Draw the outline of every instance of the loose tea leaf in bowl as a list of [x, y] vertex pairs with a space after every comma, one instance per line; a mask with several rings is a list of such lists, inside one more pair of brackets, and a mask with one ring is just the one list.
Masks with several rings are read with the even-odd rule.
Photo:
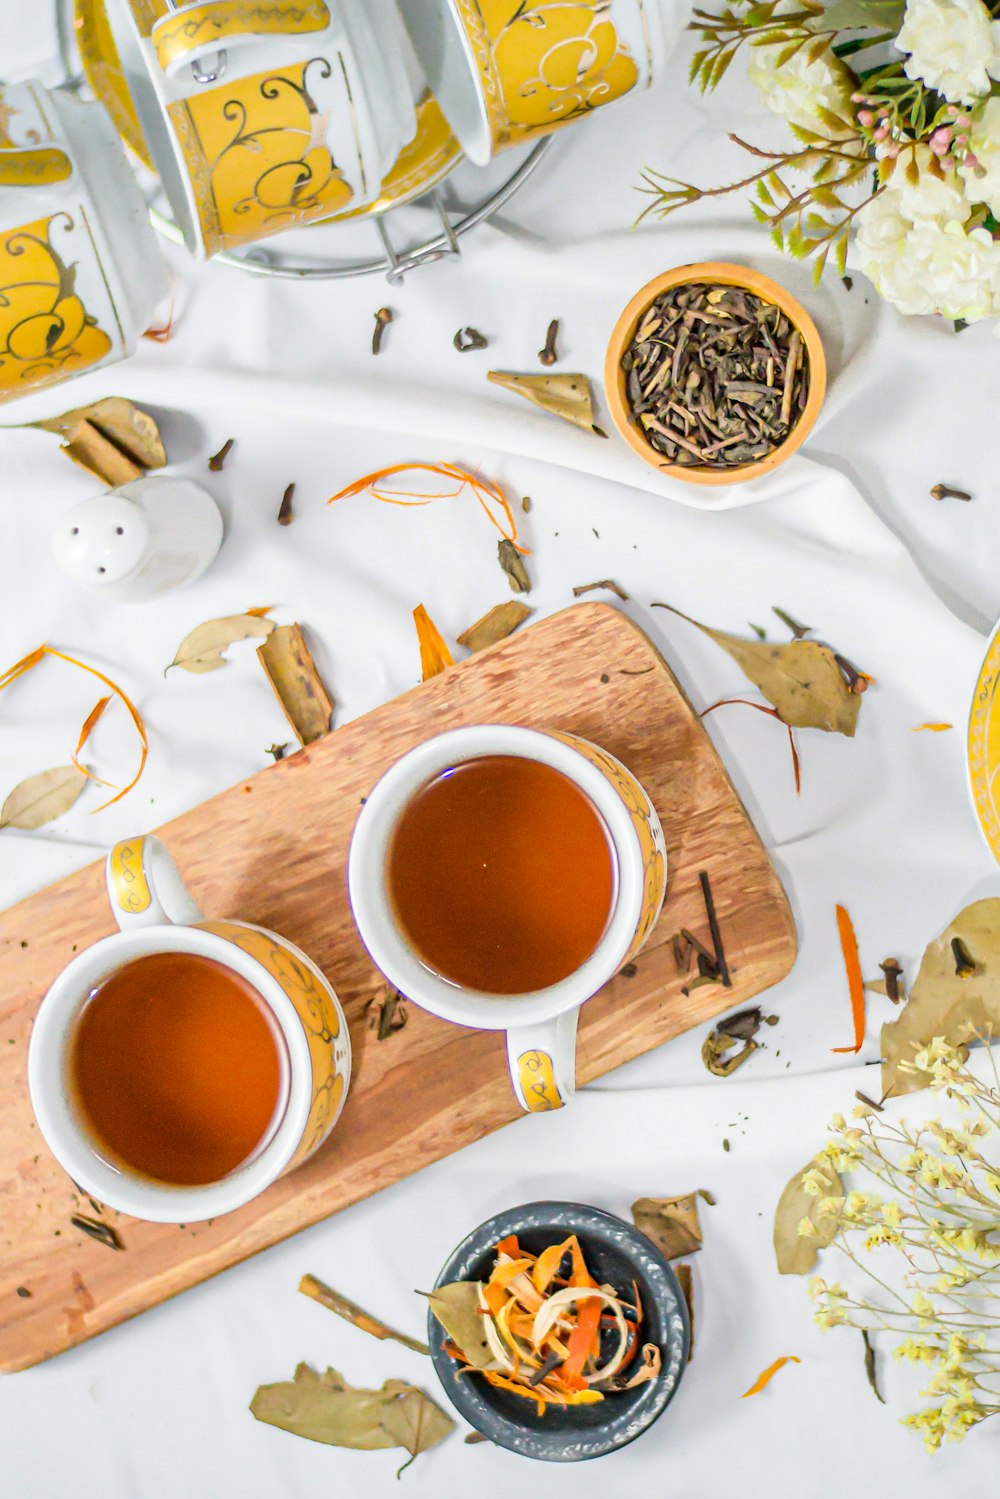
[[621, 359], [629, 417], [651, 447], [671, 464], [722, 470], [740, 468], [765, 458], [788, 439], [807, 405], [810, 386], [810, 359], [802, 334], [780, 307], [742, 286], [691, 282], [670, 287], [657, 296], [640, 320]]

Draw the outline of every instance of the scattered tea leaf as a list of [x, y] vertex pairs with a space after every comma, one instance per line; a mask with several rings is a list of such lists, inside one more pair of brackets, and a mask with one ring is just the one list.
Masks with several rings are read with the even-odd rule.
[[760, 626], [748, 621], [748, 626], [753, 632], [759, 640], [764, 641], [767, 639], [767, 632]]
[[502, 538], [498, 544], [498, 559], [513, 592], [525, 593], [530, 592], [531, 584], [523, 558], [516, 546], [508, 538]]
[[878, 964], [884, 976], [885, 993], [893, 1004], [898, 1004], [906, 998], [905, 991], [901, 982], [903, 969], [896, 958], [891, 957]]
[[656, 1245], [669, 1261], [697, 1251], [701, 1248], [703, 1240], [699, 1219], [696, 1192], [671, 1199], [640, 1198], [632, 1204], [633, 1224]]
[[717, 1201], [714, 1195], [708, 1189], [697, 1189], [697, 1196], [703, 1200], [710, 1206], [715, 1206]]
[[453, 346], [460, 352], [467, 352], [475, 350], [482, 350], [488, 347], [488, 339], [476, 328], [469, 326], [458, 329], [453, 339]]
[[630, 596], [612, 579], [602, 579], [589, 584], [575, 586], [572, 590], [574, 597], [579, 597], [593, 591], [602, 590], [610, 591], [623, 601], [629, 601]]
[[750, 641], [704, 625], [668, 604], [654, 603], [653, 607], [666, 608], [699, 629], [729, 654], [748, 678], [777, 710], [783, 722], [793, 727], [813, 727], [854, 737], [861, 698], [850, 690], [831, 649], [814, 641], [799, 639], [787, 644], [778, 644]]
[[306, 1364], [299, 1364], [293, 1381], [258, 1387], [249, 1408], [256, 1419], [302, 1437], [330, 1445], [359, 1450], [375, 1450], [402, 1446], [414, 1456], [443, 1439], [453, 1428], [453, 1423], [422, 1391], [399, 1380], [387, 1380], [380, 1390], [356, 1389], [348, 1385], [340, 1374], [329, 1368], [322, 1376]]
[[429, 1348], [425, 1343], [395, 1330], [311, 1274], [306, 1274], [300, 1281], [298, 1290], [356, 1327], [380, 1340], [392, 1340], [417, 1353], [429, 1354]]
[[229, 438], [224, 443], [220, 450], [209, 458], [207, 463], [208, 469], [212, 472], [219, 472], [223, 470], [225, 461], [233, 447], [235, 443], [235, 438]]
[[878, 1386], [875, 1359], [875, 1353], [867, 1328], [861, 1328], [861, 1332], [863, 1341], [865, 1374], [868, 1382], [879, 1403], [886, 1404]]
[[275, 743], [267, 748], [266, 753], [270, 755], [275, 762], [279, 761], [285, 758], [285, 753], [290, 746], [286, 743]]
[[953, 728], [952, 724], [945, 722], [926, 722], [913, 727], [910, 732], [915, 732], [928, 731], [937, 733], [947, 731]]
[[527, 514], [531, 511], [532, 505], [532, 501], [530, 496], [522, 496], [522, 511]]
[[477, 1431], [467, 1433], [464, 1439], [464, 1445], [476, 1445], [489, 1442], [491, 1440], [481, 1433]]
[[[897, 1096], [921, 1090], [929, 1084], [928, 1074], [902, 1066], [912, 1063], [917, 1052], [939, 1035], [960, 1048], [987, 1034], [1000, 1037], [1000, 897], [977, 901], [963, 909], [941, 935], [927, 946], [907, 1002], [895, 1020], [881, 1027], [882, 1094]], [[965, 978], [958, 978], [952, 942], [957, 937], [975, 964], [975, 971]]]
[[109, 1224], [83, 1215], [71, 1215], [70, 1224], [75, 1227], [97, 1242], [116, 1251], [123, 1251], [125, 1246], [117, 1230]]
[[[773, 1230], [773, 1242], [779, 1274], [806, 1274], [813, 1268], [819, 1249], [827, 1247], [835, 1237], [839, 1224], [839, 1214], [820, 1211], [820, 1205], [825, 1199], [843, 1196], [842, 1180], [827, 1159], [820, 1156], [810, 1161], [792, 1176], [781, 1195], [776, 1208]], [[818, 1173], [817, 1180], [823, 1189], [819, 1196], [807, 1193], [802, 1183], [803, 1175], [812, 1171]], [[814, 1232], [800, 1234], [800, 1226], [807, 1218]]]
[[[745, 1040], [739, 1052], [735, 1050], [739, 1043], [735, 1037], [713, 1030], [706, 1038], [703, 1044], [701, 1054], [704, 1065], [714, 1076], [729, 1077], [758, 1049], [758, 1043], [752, 1039]], [[695, 987], [697, 981], [688, 987]]]
[[688, 1363], [692, 1360], [694, 1351], [695, 1327], [693, 1284], [693, 1277], [691, 1267], [687, 1264], [673, 1264], [674, 1273], [677, 1277], [688, 1313], [689, 1336]]
[[494, 607], [457, 637], [458, 643], [473, 652], [478, 652], [508, 637], [533, 612], [529, 607], [517, 600], [511, 600]]
[[969, 952], [961, 937], [957, 936], [952, 936], [951, 945], [955, 966], [955, 973], [958, 978], [965, 979], [971, 977], [976, 971], [978, 965]]
[[477, 1281], [460, 1281], [443, 1285], [427, 1295], [430, 1309], [448, 1336], [462, 1352], [469, 1364], [478, 1369], [486, 1368], [494, 1362], [494, 1356], [486, 1339]]
[[375, 1032], [377, 1041], [386, 1040], [390, 1035], [400, 1030], [406, 1025], [408, 1018], [407, 1006], [404, 998], [396, 988], [384, 983], [365, 1007], [369, 1028]]
[[422, 681], [426, 681], [442, 672], [454, 664], [454, 659], [443, 639], [427, 612], [425, 607], [421, 604], [414, 609], [413, 616], [419, 643]]
[[40, 772], [26, 778], [11, 791], [0, 808], [0, 829], [7, 827], [23, 830], [37, 829], [62, 815], [73, 806], [81, 794], [89, 778], [83, 769], [73, 764]]
[[883, 1104], [876, 1101], [860, 1090], [855, 1090], [854, 1096], [858, 1099], [859, 1103], [865, 1107], [871, 1113], [883, 1113]]
[[720, 1033], [742, 1041], [751, 1039], [757, 1035], [763, 1019], [761, 1007], [755, 1006], [743, 1010], [716, 1023], [715, 1030]]
[[865, 988], [860, 963], [857, 939], [850, 916], [844, 907], [838, 904], [836, 908], [837, 925], [847, 977], [854, 1035], [853, 1044], [845, 1047], [831, 1048], [833, 1052], [842, 1054], [849, 1052], [857, 1054], [864, 1042], [866, 1022]]
[[277, 517], [278, 523], [283, 526], [288, 526], [294, 521], [295, 517], [293, 506], [295, 483], [293, 482], [288, 484], [283, 494]]
[[714, 963], [724, 987], [731, 987], [732, 983], [722, 941], [709, 875], [705, 870], [699, 872], [699, 878], [706, 909], [714, 951]]
[[593, 397], [588, 379], [582, 374], [539, 375], [519, 374], [490, 371], [487, 378], [491, 383], [518, 394], [542, 409], [575, 425], [603, 437], [606, 435], [594, 423]]
[[334, 704], [318, 672], [299, 624], [273, 627], [256, 652], [289, 724], [302, 746], [311, 744], [329, 732]]
[[30, 1299], [32, 1295], [31, 1291], [26, 1286], [18, 1286], [16, 1289], [16, 1294], [19, 1298], [26, 1299]]
[[802, 625], [786, 612], [776, 606], [772, 606], [772, 611], [790, 631], [794, 639], [799, 640], [812, 633], [812, 627]]
[[182, 641], [173, 660], [166, 670], [176, 667], [195, 674], [213, 671], [225, 665], [224, 651], [231, 645], [250, 637], [265, 637], [277, 627], [273, 621], [253, 611], [210, 620], [196, 627]]
[[34, 428], [49, 431], [64, 438], [63, 448], [71, 458], [96, 476], [112, 486], [128, 482], [147, 470], [165, 467], [167, 457], [157, 425], [151, 415], [125, 398], [112, 397], [30, 424]]
[[780, 1357], [759, 1375], [752, 1385], [746, 1390], [740, 1398], [748, 1398], [761, 1392], [770, 1382], [778, 1371], [789, 1363], [800, 1363], [801, 1361], [796, 1355]]

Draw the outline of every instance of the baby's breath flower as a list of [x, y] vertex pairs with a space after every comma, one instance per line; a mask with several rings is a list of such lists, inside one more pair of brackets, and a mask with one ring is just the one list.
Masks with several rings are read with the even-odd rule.
[[903, 1215], [900, 1203], [896, 1200], [882, 1202], [881, 1210], [884, 1223], [894, 1228], [900, 1227]]
[[829, 1128], [836, 1132], [840, 1132], [846, 1130], [846, 1121], [844, 1115], [838, 1112], [833, 1115], [829, 1123]]
[[797, 1226], [797, 1235], [800, 1237], [812, 1237], [817, 1236], [817, 1229], [808, 1216], [804, 1216], [799, 1222]]
[[815, 1197], [821, 1197], [828, 1189], [830, 1185], [830, 1178], [826, 1173], [818, 1168], [814, 1167], [806, 1171], [801, 1178], [801, 1184], [806, 1194]]

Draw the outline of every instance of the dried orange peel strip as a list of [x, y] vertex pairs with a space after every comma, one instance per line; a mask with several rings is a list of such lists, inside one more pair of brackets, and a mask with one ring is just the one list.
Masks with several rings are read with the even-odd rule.
[[854, 1044], [847, 1047], [832, 1048], [833, 1052], [839, 1054], [851, 1053], [858, 1054], [865, 1038], [866, 1008], [864, 982], [860, 964], [857, 939], [850, 916], [844, 907], [837, 905], [836, 912], [838, 929], [848, 981], [854, 1032]]
[[34, 668], [47, 656], [57, 659], [88, 673], [110, 689], [110, 695], [99, 700], [84, 722], [73, 757], [73, 763], [95, 782], [107, 786], [111, 784], [95, 776], [79, 763], [77, 758], [94, 727], [108, 705], [111, 697], [115, 697], [123, 704], [135, 727], [141, 746], [140, 760], [135, 774], [127, 784], [116, 791], [115, 795], [94, 810], [99, 811], [117, 802], [135, 786], [142, 775], [148, 755], [148, 742], [144, 723], [134, 703], [116, 683], [95, 668], [44, 643], [0, 675], [0, 691]]
[[[528, 555], [528, 549], [520, 544], [514, 515], [509, 502], [498, 485], [455, 464], [401, 463], [378, 470], [355, 481], [330, 498], [329, 503], [354, 496], [367, 490], [378, 501], [405, 506], [426, 505], [438, 499], [456, 498], [468, 487], [472, 492], [493, 526], [523, 554]], [[404, 473], [420, 473], [436, 475], [453, 481], [455, 488], [434, 493], [424, 493], [392, 488], [382, 488], [382, 481]], [[507, 525], [501, 524], [494, 511], [495, 505]]]
[[751, 1386], [741, 1395], [741, 1399], [752, 1397], [765, 1389], [775, 1375], [788, 1363], [801, 1363], [801, 1359], [796, 1356], [792, 1355], [780, 1357], [760, 1374]]
[[412, 611], [419, 644], [422, 681], [426, 681], [454, 665], [454, 659], [443, 638], [425, 608], [421, 603]]

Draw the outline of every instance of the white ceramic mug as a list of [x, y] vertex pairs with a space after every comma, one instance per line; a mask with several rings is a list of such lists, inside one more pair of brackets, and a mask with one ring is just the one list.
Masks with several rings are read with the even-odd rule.
[[[402, 757], [374, 786], [357, 820], [349, 854], [348, 879], [352, 909], [362, 940], [378, 968], [409, 999], [442, 1019], [477, 1028], [506, 1031], [508, 1065], [515, 1094], [524, 1110], [540, 1112], [564, 1105], [575, 1092], [576, 1031], [579, 1009], [639, 951], [657, 921], [666, 888], [666, 849], [660, 822], [648, 796], [631, 772], [606, 751], [572, 734], [506, 725], [479, 725], [448, 731], [425, 742]], [[603, 821], [613, 855], [615, 895], [602, 939], [584, 963], [563, 981], [531, 993], [499, 995], [463, 988], [431, 971], [413, 949], [394, 918], [387, 889], [387, 855], [398, 820], [415, 793], [445, 770], [477, 758], [502, 755], [528, 758], [562, 772], [585, 794]]]
[[168, 289], [166, 266], [115, 129], [103, 108], [33, 82], [0, 86], [0, 402], [119, 360], [132, 352]]
[[371, 203], [400, 152], [416, 133], [416, 115], [404, 57], [404, 32], [393, 0], [281, 0], [258, 6], [241, 0], [108, 0], [108, 14], [121, 63], [154, 163], [188, 247], [199, 256], [238, 249], [284, 229], [302, 226]]
[[[252, 924], [231, 920], [204, 920], [164, 845], [153, 836], [120, 841], [107, 856], [108, 896], [121, 931], [99, 941], [73, 959], [52, 985], [39, 1009], [32, 1032], [28, 1060], [29, 1092], [39, 1128], [54, 1156], [81, 1190], [118, 1211], [155, 1222], [184, 1223], [218, 1217], [254, 1199], [280, 1176], [304, 1162], [319, 1148], [340, 1117], [350, 1080], [351, 1048], [345, 1017], [333, 989], [317, 966], [287, 939]], [[164, 952], [197, 954], [219, 962], [248, 981], [269, 1013], [281, 1041], [282, 1094], [270, 1127], [251, 1157], [221, 1181], [199, 1186], [173, 1186], [145, 1178], [103, 1158], [73, 1100], [68, 1071], [72, 1036], [82, 1008], [95, 988], [124, 965], [141, 957]]]

